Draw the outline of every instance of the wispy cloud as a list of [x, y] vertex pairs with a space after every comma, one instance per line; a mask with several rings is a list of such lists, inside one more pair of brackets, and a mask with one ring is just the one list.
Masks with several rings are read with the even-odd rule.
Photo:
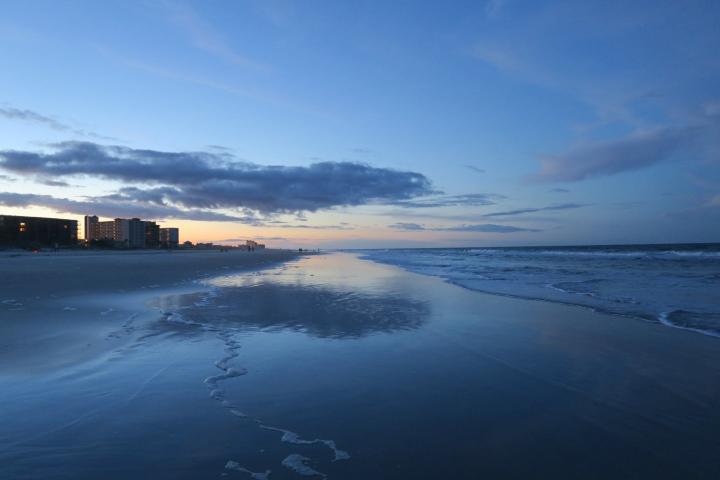
[[541, 230], [504, 225], [490, 224], [466, 224], [442, 227], [429, 227], [421, 224], [413, 223], [400, 222], [388, 226], [391, 228], [406, 231], [428, 231], [451, 232], [464, 232], [487, 233], [505, 233], [528, 232], [537, 232]]
[[30, 110], [5, 107], [0, 107], [0, 117], [12, 120], [18, 120], [40, 124], [59, 131], [69, 131], [73, 129], [71, 127], [55, 119]]
[[588, 206], [588, 204], [566, 203], [564, 204], [552, 205], [543, 207], [525, 208], [506, 211], [488, 213], [482, 216], [489, 218], [520, 215], [524, 214], [548, 211], [556, 211], [576, 209]]
[[368, 155], [374, 153], [371, 149], [363, 147], [355, 147], [350, 149], [350, 152], [360, 155]]
[[236, 50], [219, 31], [187, 4], [171, 1], [164, 2], [172, 22], [187, 34], [193, 46], [227, 62], [244, 68], [261, 71], [267, 70], [268, 66], [254, 60]]
[[473, 165], [464, 165], [464, 167], [476, 173], [478, 173], [482, 174], [486, 173], [486, 170], [483, 169]]
[[590, 178], [612, 175], [623, 172], [641, 169], [671, 159], [678, 152], [682, 150], [686, 151], [694, 147], [701, 133], [701, 127], [684, 127], [682, 128], [665, 128], [631, 135], [623, 138], [580, 145], [560, 154], [546, 155], [540, 158], [542, 167], [540, 172], [532, 176], [532, 180], [540, 182], [574, 182]]
[[55, 187], [73, 187], [77, 188], [79, 186], [75, 185], [72, 185], [64, 181], [58, 180], [46, 179], [39, 182], [43, 184], [43, 185]]
[[498, 200], [506, 198], [502, 195], [489, 193], [477, 193], [473, 194], [443, 195], [436, 195], [410, 200], [400, 200], [393, 202], [387, 202], [385, 203], [406, 208], [433, 208], [444, 207], [467, 206], [480, 206], [495, 205]]
[[71, 133], [76, 135], [106, 140], [114, 140], [114, 138], [81, 129], [76, 128], [68, 124], [62, 122], [52, 117], [27, 109], [21, 109], [5, 106], [0, 106], [0, 117], [10, 120], [14, 120], [37, 124], [61, 132]]
[[340, 224], [332, 225], [319, 225], [297, 224], [283, 224], [274, 226], [277, 228], [292, 229], [301, 229], [324, 230], [354, 230], [355, 228], [345, 225]]
[[496, 19], [500, 14], [503, 8], [507, 2], [507, 0], [486, 0], [485, 7], [485, 13], [487, 18], [492, 19]]

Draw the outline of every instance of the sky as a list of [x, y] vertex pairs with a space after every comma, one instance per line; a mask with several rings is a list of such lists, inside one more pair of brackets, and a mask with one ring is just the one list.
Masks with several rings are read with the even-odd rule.
[[105, 218], [138, 217], [180, 227], [181, 241], [229, 243], [255, 239], [277, 247], [362, 248], [720, 242], [720, 2], [714, 1], [420, 1], [142, 1], [54, 1], [0, 2], [0, 213], [81, 219], [87, 213]]

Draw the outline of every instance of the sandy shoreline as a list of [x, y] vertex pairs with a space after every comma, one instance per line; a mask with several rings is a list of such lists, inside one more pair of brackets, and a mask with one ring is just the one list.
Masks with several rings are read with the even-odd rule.
[[286, 250], [269, 250], [252, 252], [238, 251], [221, 252], [213, 251], [138, 251], [124, 252], [102, 251], [65, 251], [34, 254], [26, 252], [0, 252], [0, 369], [0, 373], [24, 375], [45, 368], [58, 368], [88, 360], [114, 348], [127, 336], [122, 334], [133, 324], [139, 324], [161, 313], [146, 306], [151, 299], [175, 292], [202, 290], [196, 280], [224, 273], [262, 268], [298, 257], [300, 253]]

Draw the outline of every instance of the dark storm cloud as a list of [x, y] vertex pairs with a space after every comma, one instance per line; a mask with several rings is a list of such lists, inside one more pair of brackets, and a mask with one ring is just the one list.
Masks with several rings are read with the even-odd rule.
[[427, 227], [423, 225], [415, 223], [406, 223], [402, 222], [388, 226], [391, 228], [407, 231], [433, 231], [456, 232], [498, 233], [533, 232], [538, 232], [539, 230], [504, 225], [490, 224], [468, 224], [446, 227]]
[[197, 210], [182, 210], [171, 206], [155, 205], [147, 203], [136, 203], [119, 200], [114, 200], [103, 197], [81, 201], [55, 197], [49, 195], [27, 194], [4, 192], [0, 192], [0, 206], [24, 208], [31, 206], [45, 207], [59, 212], [85, 215], [90, 213], [104, 217], [114, 218], [121, 217], [136, 217], [148, 219], [179, 219], [205, 221], [240, 221], [248, 223], [258, 222], [256, 218], [250, 217], [231, 216], [219, 213]]
[[532, 213], [547, 211], [555, 211], [575, 209], [588, 206], [587, 204], [565, 203], [566, 204], [553, 205], [544, 207], [530, 208], [519, 209], [507, 211], [489, 213], [482, 216], [485, 217], [492, 217], [511, 216]]
[[591, 178], [611, 175], [627, 171], [638, 170], [671, 159], [678, 151], [693, 148], [706, 131], [706, 127], [685, 127], [683, 128], [665, 128], [646, 133], [628, 136], [621, 139], [582, 145], [556, 155], [547, 155], [541, 158], [542, 169], [530, 179], [541, 182], [573, 182]]
[[229, 161], [227, 155], [208, 152], [167, 152], [129, 148], [121, 146], [105, 146], [90, 142], [64, 142], [53, 145], [57, 150], [52, 153], [42, 153], [10, 150], [0, 151], [0, 168], [16, 174], [53, 178], [68, 176], [89, 176], [136, 184], [147, 184], [148, 188], [125, 189], [120, 193], [125, 199], [200, 209], [229, 208], [248, 208], [265, 213], [312, 211], [339, 206], [352, 206], [370, 203], [395, 203], [434, 193], [428, 180], [423, 174], [372, 167], [363, 163], [345, 162], [319, 162], [306, 167], [276, 166], [261, 166], [245, 162]]

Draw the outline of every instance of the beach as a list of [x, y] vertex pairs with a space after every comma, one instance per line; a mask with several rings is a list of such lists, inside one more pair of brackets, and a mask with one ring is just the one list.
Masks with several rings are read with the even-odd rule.
[[304, 256], [290, 251], [208, 252], [4, 255], [0, 259], [0, 479], [110, 479], [141, 478], [167, 479], [242, 478], [267, 479], [320, 478], [350, 479], [605, 478], [717, 478], [720, 474], [720, 338], [641, 319], [604, 313], [586, 307], [477, 292], [435, 277], [371, 261], [351, 252]]

